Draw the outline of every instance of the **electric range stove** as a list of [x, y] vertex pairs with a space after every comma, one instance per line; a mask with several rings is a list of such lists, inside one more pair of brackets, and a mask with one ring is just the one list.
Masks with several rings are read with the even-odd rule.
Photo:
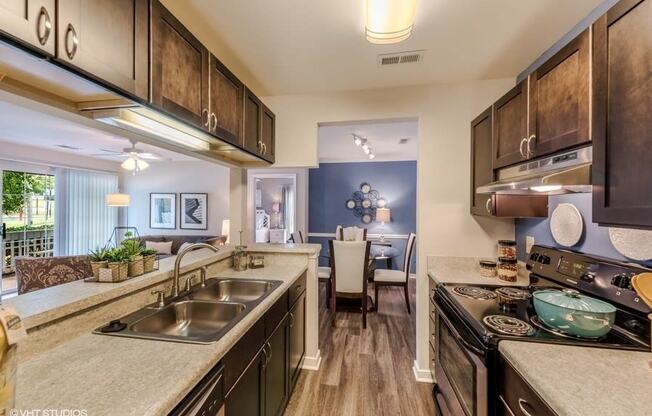
[[[498, 344], [503, 340], [510, 340], [641, 351], [650, 351], [650, 322], [647, 317], [652, 311], [631, 288], [631, 278], [637, 274], [651, 271], [640, 266], [570, 251], [541, 246], [533, 246], [526, 266], [530, 273], [530, 285], [521, 287], [501, 287], [499, 279], [491, 279], [487, 285], [439, 284], [432, 297], [436, 307], [437, 332], [435, 337], [437, 354], [435, 370], [437, 382], [434, 392], [439, 414], [458, 414], [472, 416], [494, 415], [497, 411], [495, 395], [497, 380]], [[573, 337], [547, 326], [538, 320], [531, 295], [539, 289], [576, 290], [585, 295], [601, 299], [617, 308], [615, 324], [609, 333], [603, 337], [595, 339]]]

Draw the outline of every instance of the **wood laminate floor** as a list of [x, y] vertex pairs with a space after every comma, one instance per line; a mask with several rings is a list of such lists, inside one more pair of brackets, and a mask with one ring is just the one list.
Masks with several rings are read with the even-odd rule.
[[[415, 352], [415, 321], [414, 314], [408, 316], [402, 288], [381, 288], [380, 312], [367, 314], [368, 321], [367, 330], [362, 330], [361, 314], [338, 312], [335, 329], [330, 325], [330, 312], [325, 305], [325, 290], [322, 284], [320, 290], [320, 345], [322, 360], [320, 371], [302, 371], [291, 399], [285, 412], [285, 416], [324, 415], [342, 416], [383, 415], [435, 415], [435, 410], [431, 394], [432, 384], [415, 382], [412, 369]], [[414, 312], [415, 281], [411, 279], [410, 286], [412, 312]]]

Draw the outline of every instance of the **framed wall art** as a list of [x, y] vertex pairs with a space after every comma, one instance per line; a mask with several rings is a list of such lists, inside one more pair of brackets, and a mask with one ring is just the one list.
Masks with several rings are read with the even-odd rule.
[[208, 218], [207, 193], [180, 193], [180, 204], [181, 216], [180, 227], [181, 229], [202, 230], [208, 230]]
[[176, 229], [176, 193], [150, 193], [150, 229]]

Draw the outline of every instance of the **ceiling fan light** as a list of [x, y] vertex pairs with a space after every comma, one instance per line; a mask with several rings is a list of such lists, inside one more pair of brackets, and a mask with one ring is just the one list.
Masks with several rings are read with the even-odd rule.
[[354, 144], [357, 146], [361, 146], [362, 142], [362, 139], [359, 137], [354, 135]]
[[129, 171], [132, 171], [136, 169], [136, 160], [131, 156], [129, 156], [121, 165], [122, 168]]
[[388, 44], [397, 43], [409, 38], [412, 32], [415, 17], [417, 0], [366, 0], [366, 35], [368, 42], [376, 44]]
[[141, 171], [146, 169], [151, 165], [144, 160], [139, 158], [136, 162], [137, 167], [136, 169], [137, 171]]
[[375, 159], [375, 155], [372, 153], [370, 153], [369, 156], [368, 156], [370, 160], [371, 160]]

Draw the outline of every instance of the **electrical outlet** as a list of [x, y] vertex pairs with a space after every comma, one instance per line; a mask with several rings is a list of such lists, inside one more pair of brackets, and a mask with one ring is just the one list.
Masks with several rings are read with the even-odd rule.
[[529, 254], [530, 254], [532, 248], [535, 243], [535, 240], [533, 236], [526, 236], [526, 253]]

